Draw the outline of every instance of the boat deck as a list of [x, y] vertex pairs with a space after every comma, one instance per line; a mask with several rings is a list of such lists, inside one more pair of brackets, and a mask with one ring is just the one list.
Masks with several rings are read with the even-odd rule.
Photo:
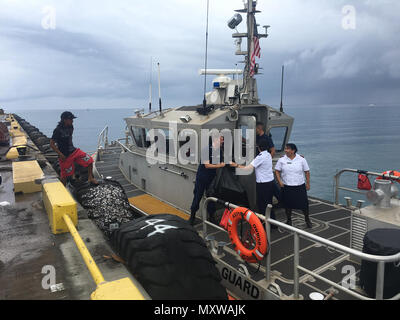
[[[346, 246], [350, 246], [350, 235], [351, 211], [345, 208], [336, 206], [326, 201], [310, 198], [310, 218], [314, 227], [308, 231], [321, 237]], [[300, 265], [336, 283], [340, 283], [347, 274], [341, 272], [344, 266], [353, 265], [357, 271], [356, 278], [358, 283], [359, 264], [349, 260], [347, 255], [320, 245], [312, 241], [301, 238], [300, 243]], [[294, 237], [292, 233], [279, 229], [271, 230], [271, 248], [270, 252], [272, 264], [272, 278], [280, 287], [284, 296], [290, 297], [293, 292], [293, 263]], [[120, 173], [118, 166], [120, 148], [110, 148], [103, 155], [100, 162], [95, 162], [98, 173], [104, 177], [110, 176], [121, 183], [125, 190], [131, 203], [135, 205], [135, 199], [141, 198], [146, 194], [134, 186]], [[300, 271], [300, 293], [304, 299], [309, 299], [309, 292], [319, 292], [327, 296], [331, 291], [331, 286]], [[254, 264], [247, 265], [251, 278], [255, 281], [261, 283], [265, 282], [265, 260], [259, 266]], [[239, 264], [243, 264], [243, 260], [239, 259], [231, 244], [225, 247], [223, 260], [233, 266], [238, 268]], [[226, 242], [230, 243], [227, 233], [211, 226], [208, 229], [208, 235], [213, 235], [216, 241]], [[294, 210], [292, 219], [294, 228], [305, 229], [304, 217], [301, 212]], [[146, 209], [156, 204], [165, 205], [162, 201], [149, 196], [152, 200], [146, 201], [147, 205], [139, 207], [141, 212], [150, 213]], [[343, 292], [336, 292], [332, 299], [344, 299], [349, 300], [355, 298]], [[286, 217], [283, 209], [278, 209], [275, 214], [278, 221], [285, 222]], [[202, 233], [202, 225], [199, 219], [195, 227], [200, 234]], [[176, 214], [168, 205], [166, 210], [160, 209], [164, 213]], [[189, 215], [180, 211], [187, 219]], [[357, 293], [363, 292], [357, 286]]]

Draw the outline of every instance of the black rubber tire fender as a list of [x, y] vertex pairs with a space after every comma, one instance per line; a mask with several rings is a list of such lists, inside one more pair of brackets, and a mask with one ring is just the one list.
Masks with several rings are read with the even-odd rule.
[[179, 300], [227, 300], [226, 290], [221, 284], [221, 278], [214, 261], [203, 239], [199, 236], [194, 228], [181, 218], [173, 215], [162, 214], [143, 217], [123, 225], [119, 229], [114, 231], [111, 238], [111, 242], [119, 255], [126, 263], [128, 268], [150, 296], [154, 300], [174, 299]]

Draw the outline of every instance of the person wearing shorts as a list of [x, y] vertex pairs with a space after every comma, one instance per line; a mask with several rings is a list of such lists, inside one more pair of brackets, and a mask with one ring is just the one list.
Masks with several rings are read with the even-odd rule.
[[67, 179], [75, 174], [75, 163], [83, 167], [88, 168], [88, 181], [93, 184], [98, 184], [93, 175], [93, 161], [92, 157], [78, 148], [75, 148], [73, 144], [72, 139], [74, 129], [72, 120], [76, 118], [71, 112], [66, 111], [61, 114], [61, 120], [53, 133], [50, 143], [51, 148], [58, 154], [60, 167], [60, 178], [63, 184], [66, 185]]

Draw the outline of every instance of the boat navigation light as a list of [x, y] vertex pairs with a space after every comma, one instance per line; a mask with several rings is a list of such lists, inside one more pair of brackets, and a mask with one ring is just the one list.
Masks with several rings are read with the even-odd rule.
[[241, 15], [237, 13], [237, 14], [234, 15], [228, 22], [228, 27], [232, 29], [235, 29], [242, 21], [243, 20]]

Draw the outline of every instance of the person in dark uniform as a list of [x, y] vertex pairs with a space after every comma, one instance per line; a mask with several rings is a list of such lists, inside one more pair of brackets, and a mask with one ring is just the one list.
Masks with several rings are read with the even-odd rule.
[[306, 160], [304, 157], [297, 154], [297, 149], [296, 145], [291, 143], [286, 145], [285, 150], [285, 156], [281, 157], [277, 163], [275, 169], [276, 175], [278, 182], [282, 188], [282, 200], [285, 207], [287, 218], [287, 224], [292, 225], [291, 215], [292, 213], [292, 209], [299, 209], [303, 211], [307, 228], [312, 228], [312, 224], [309, 218], [309, 206], [307, 192], [310, 188], [310, 169]]
[[[191, 215], [189, 221], [190, 225], [194, 225], [196, 213], [199, 209], [199, 206], [204, 193], [208, 188], [216, 175], [216, 170], [219, 168], [223, 168], [225, 165], [222, 158], [223, 152], [222, 148], [223, 138], [217, 137], [219, 138], [213, 138], [208, 148], [209, 159], [200, 164], [197, 171], [194, 192], [194, 196], [191, 207]], [[215, 203], [210, 202], [207, 209], [209, 214], [212, 215], [215, 213]], [[219, 155], [215, 154], [219, 151], [217, 150], [221, 151]], [[207, 150], [202, 150], [205, 152]]]
[[[257, 122], [256, 127], [256, 147], [259, 146], [261, 140], [262, 141], [266, 141], [267, 145], [267, 149], [269, 153], [270, 153], [272, 158], [274, 157], [276, 152], [274, 144], [270, 136], [265, 133], [265, 127], [263, 123], [261, 122]], [[257, 148], [257, 150], [257, 155], [259, 152]]]
[[88, 168], [88, 181], [93, 184], [98, 184], [93, 175], [93, 160], [90, 155], [87, 154], [78, 148], [75, 148], [73, 144], [72, 139], [74, 129], [72, 120], [76, 118], [71, 112], [67, 111], [61, 114], [61, 120], [53, 133], [50, 143], [51, 148], [58, 154], [60, 167], [60, 177], [63, 184], [66, 186], [67, 178], [74, 175], [75, 169], [74, 163], [75, 163]]

